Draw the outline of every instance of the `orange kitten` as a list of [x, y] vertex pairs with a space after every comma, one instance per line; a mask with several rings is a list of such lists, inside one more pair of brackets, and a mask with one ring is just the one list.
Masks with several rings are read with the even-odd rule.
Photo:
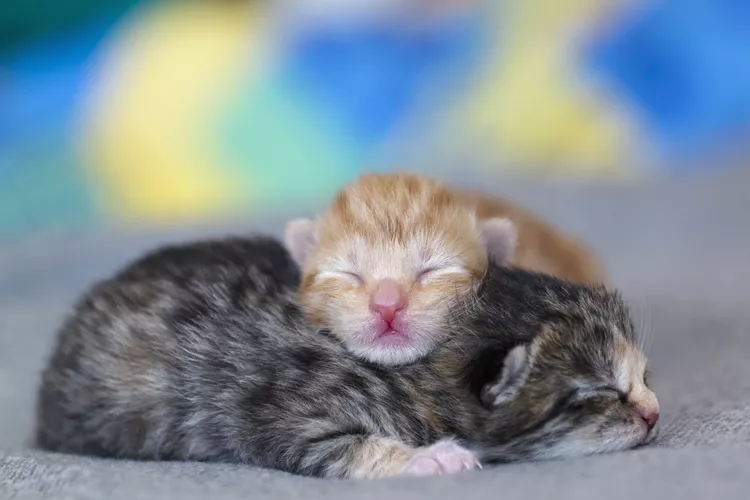
[[302, 268], [300, 302], [309, 320], [320, 327], [328, 328], [345, 343], [350, 350], [365, 359], [387, 365], [412, 362], [427, 354], [450, 333], [445, 330], [446, 320], [463, 298], [473, 290], [485, 271], [489, 259], [500, 265], [506, 263], [512, 255], [516, 237], [515, 228], [507, 218], [488, 218], [479, 222], [472, 207], [465, 204], [437, 180], [399, 173], [364, 175], [339, 193], [330, 207], [315, 220], [303, 219], [292, 221], [286, 227], [286, 246]]

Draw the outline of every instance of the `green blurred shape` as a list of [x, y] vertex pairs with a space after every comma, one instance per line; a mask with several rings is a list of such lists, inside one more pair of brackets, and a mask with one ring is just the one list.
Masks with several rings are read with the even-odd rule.
[[3, 151], [0, 157], [0, 238], [8, 238], [45, 230], [82, 227], [91, 224], [96, 220], [87, 186], [79, 176], [77, 165], [58, 140], [42, 137], [22, 146], [18, 146], [11, 151]]
[[247, 86], [230, 99], [217, 127], [223, 160], [232, 165], [244, 180], [239, 188], [242, 195], [247, 192], [246, 206], [254, 208], [265, 205], [318, 203], [329, 198], [341, 185], [355, 178], [364, 154], [363, 149], [328, 114], [326, 109], [313, 99], [301, 92], [300, 88], [272, 79], [248, 92]]
[[137, 4], [154, 3], [162, 0], [0, 0], [0, 52], [12, 51], [24, 43], [33, 41], [40, 38], [53, 37], [75, 29], [91, 21], [118, 14]]

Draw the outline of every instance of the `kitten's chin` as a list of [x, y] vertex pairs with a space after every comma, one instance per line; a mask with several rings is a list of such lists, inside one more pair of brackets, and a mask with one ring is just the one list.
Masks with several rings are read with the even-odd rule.
[[552, 446], [547, 450], [541, 451], [538, 458], [547, 459], [568, 459], [591, 455], [618, 452], [637, 447], [649, 443], [656, 432], [648, 432], [644, 427], [637, 425], [614, 426], [609, 431], [587, 439], [571, 439]]
[[417, 361], [427, 355], [434, 348], [434, 344], [422, 341], [416, 342], [402, 335], [383, 335], [373, 341], [366, 344], [347, 345], [351, 352], [362, 359], [385, 366], [391, 366], [409, 364]]
[[645, 426], [636, 424], [610, 425], [604, 433], [598, 426], [593, 429], [585, 425], [579, 428], [575, 428], [570, 432], [564, 432], [560, 435], [556, 434], [554, 426], [544, 425], [537, 430], [538, 434], [534, 436], [526, 434], [515, 440], [511, 439], [503, 444], [491, 447], [481, 452], [482, 459], [491, 462], [503, 462], [574, 459], [586, 456], [618, 452], [638, 447], [652, 442], [657, 434], [657, 428], [648, 431]]
[[[440, 327], [430, 327], [440, 323], [433, 318], [417, 317], [411, 317], [396, 318], [390, 325], [380, 321], [372, 321], [372, 317], [360, 322], [350, 321], [346, 330], [342, 328], [338, 330], [340, 338], [344, 341], [349, 351], [362, 359], [385, 366], [389, 366], [409, 364], [417, 361], [429, 354], [442, 339]], [[355, 324], [362, 325], [355, 330], [350, 327]], [[414, 327], [419, 324], [419, 328]]]

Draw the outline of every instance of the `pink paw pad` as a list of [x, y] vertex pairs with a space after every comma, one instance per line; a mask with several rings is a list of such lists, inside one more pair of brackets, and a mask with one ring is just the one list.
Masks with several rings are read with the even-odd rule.
[[417, 452], [407, 465], [405, 470], [405, 474], [416, 476], [425, 476], [434, 475], [451, 474], [471, 469], [481, 468], [481, 464], [473, 453], [450, 440], [443, 440], [431, 446], [424, 448]]

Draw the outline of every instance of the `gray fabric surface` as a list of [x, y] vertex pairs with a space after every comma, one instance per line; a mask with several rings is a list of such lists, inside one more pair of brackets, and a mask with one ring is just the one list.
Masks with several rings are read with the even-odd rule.
[[31, 450], [27, 444], [32, 429], [35, 388], [56, 328], [67, 307], [84, 287], [156, 244], [229, 231], [258, 230], [278, 234], [286, 214], [269, 214], [260, 221], [246, 221], [220, 226], [163, 230], [45, 235], [22, 241], [0, 242], [0, 498], [120, 499], [287, 498], [372, 498], [405, 499], [416, 495], [438, 499], [459, 497], [516, 499], [539, 498], [614, 499], [649, 498], [750, 498], [750, 434], [750, 320], [750, 176], [746, 173], [730, 173], [715, 177], [656, 183], [644, 186], [549, 186], [506, 182], [491, 188], [526, 204], [589, 242], [602, 254], [615, 282], [633, 302], [636, 323], [643, 323], [654, 336], [649, 353], [654, 369], [653, 384], [662, 404], [662, 434], [652, 446], [627, 452], [569, 461], [508, 465], [447, 477], [366, 482], [319, 480], [237, 466], [187, 463], [139, 463], [54, 455]]

